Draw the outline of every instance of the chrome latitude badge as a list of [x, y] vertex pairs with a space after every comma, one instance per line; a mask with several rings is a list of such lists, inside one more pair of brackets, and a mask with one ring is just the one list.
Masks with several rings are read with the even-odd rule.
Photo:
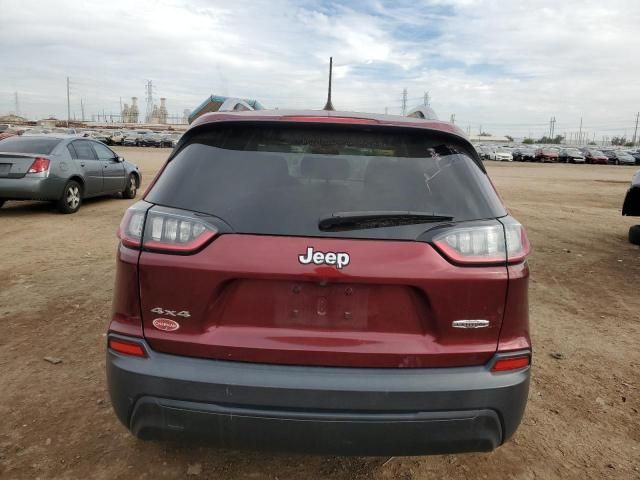
[[476, 319], [478, 320], [457, 320], [452, 322], [452, 327], [455, 328], [473, 329], [474, 328], [485, 328], [489, 326], [490, 322], [487, 320]]

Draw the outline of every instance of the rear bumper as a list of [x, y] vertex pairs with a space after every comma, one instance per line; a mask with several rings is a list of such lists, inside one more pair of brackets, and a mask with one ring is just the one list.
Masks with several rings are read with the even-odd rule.
[[0, 178], [0, 198], [12, 200], [54, 200], [60, 197], [62, 191], [55, 179], [50, 177], [46, 178], [24, 176], [23, 178]]
[[493, 450], [513, 434], [520, 422], [527, 400], [530, 368], [508, 373], [492, 374], [487, 366], [454, 368], [404, 369], [335, 368], [270, 365], [191, 358], [154, 352], [144, 343], [149, 358], [138, 358], [107, 351], [107, 378], [113, 407], [120, 421], [136, 435], [143, 438], [198, 436], [213, 444], [229, 448], [271, 449], [312, 453], [372, 455], [411, 455]]

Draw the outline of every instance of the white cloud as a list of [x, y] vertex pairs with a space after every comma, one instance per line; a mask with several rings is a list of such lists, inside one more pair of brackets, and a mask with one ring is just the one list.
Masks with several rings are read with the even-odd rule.
[[640, 66], [635, 60], [640, 44], [636, 30], [640, 19], [640, 3], [633, 0], [587, 1], [548, 1], [437, 0], [407, 1], [361, 0], [353, 3], [305, 0], [249, 1], [163, 0], [63, 1], [49, 2], [0, 0], [0, 114], [13, 109], [13, 93], [18, 90], [22, 111], [31, 116], [66, 115], [65, 76], [71, 77], [73, 110], [79, 115], [79, 101], [83, 97], [88, 113], [118, 112], [120, 97], [144, 96], [144, 79], [153, 79], [157, 96], [166, 96], [172, 114], [194, 106], [210, 93], [257, 98], [270, 107], [321, 108], [326, 97], [327, 56], [335, 56], [334, 105], [346, 109], [399, 113], [402, 88], [408, 87], [411, 107], [428, 90], [441, 119], [453, 112], [463, 128], [470, 124], [497, 133], [542, 135], [551, 114], [557, 117], [556, 132], [571, 131], [583, 116], [586, 128], [604, 136], [631, 132], [635, 113], [640, 107], [640, 92], [637, 87]]

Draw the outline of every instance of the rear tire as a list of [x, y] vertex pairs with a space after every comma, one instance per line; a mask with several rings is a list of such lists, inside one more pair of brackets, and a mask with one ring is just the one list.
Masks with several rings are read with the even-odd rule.
[[71, 214], [77, 212], [82, 202], [82, 186], [77, 182], [71, 179], [65, 186], [61, 198], [56, 202], [56, 206], [59, 211], [64, 214]]
[[122, 193], [122, 197], [125, 199], [132, 199], [136, 197], [137, 191], [137, 180], [135, 174], [130, 174], [127, 182], [127, 186]]
[[640, 245], [640, 225], [636, 225], [629, 228], [629, 242], [636, 245]]

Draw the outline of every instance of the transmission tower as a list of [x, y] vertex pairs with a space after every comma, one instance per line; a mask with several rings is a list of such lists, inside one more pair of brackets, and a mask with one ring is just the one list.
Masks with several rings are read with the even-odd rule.
[[153, 110], [153, 87], [152, 80], [147, 80], [145, 86], [146, 109], [145, 118], [145, 123], [150, 123], [151, 121]]
[[405, 116], [407, 111], [407, 94], [408, 96], [407, 88], [404, 88], [402, 94], [402, 115]]

